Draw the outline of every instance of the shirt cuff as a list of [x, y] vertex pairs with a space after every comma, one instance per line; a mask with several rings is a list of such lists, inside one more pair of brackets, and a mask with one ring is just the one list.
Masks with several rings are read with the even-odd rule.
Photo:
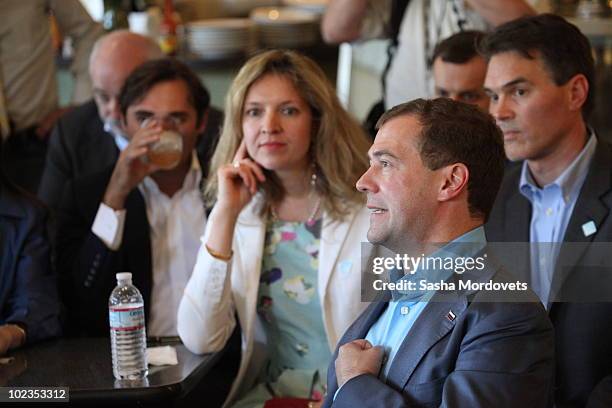
[[105, 204], [101, 202], [92, 227], [92, 232], [110, 249], [116, 251], [121, 246], [125, 221], [126, 211], [125, 209], [119, 210], [114, 210]]

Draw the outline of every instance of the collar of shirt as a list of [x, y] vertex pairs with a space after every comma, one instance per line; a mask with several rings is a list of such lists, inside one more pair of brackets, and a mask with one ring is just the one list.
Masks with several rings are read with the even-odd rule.
[[564, 171], [558, 176], [556, 180], [542, 188], [539, 187], [533, 178], [526, 161], [523, 162], [519, 185], [519, 190], [533, 205], [538, 194], [545, 190], [557, 190], [561, 192], [565, 204], [571, 202], [578, 194], [588, 172], [588, 169], [595, 152], [597, 144], [597, 138], [592, 130], [589, 128], [589, 139], [582, 151]]
[[119, 151], [123, 151], [129, 143], [129, 141], [121, 131], [110, 123], [108, 122], [104, 122], [104, 130], [112, 136], [113, 136], [116, 145]]
[[391, 272], [391, 280], [397, 283], [401, 281], [412, 282], [416, 284], [414, 290], [406, 290], [400, 289], [391, 291], [392, 301], [427, 301], [435, 292], [419, 289], [418, 282], [422, 280], [429, 282], [434, 282], [445, 281], [454, 273], [454, 269], [448, 269], [444, 268], [440, 269], [426, 267], [422, 264], [427, 258], [434, 259], [440, 258], [445, 261], [448, 259], [467, 258], [472, 257], [484, 248], [486, 244], [486, 238], [483, 225], [467, 232], [450, 242], [446, 244], [431, 254], [426, 256], [422, 256], [421, 262], [414, 272], [399, 276], [399, 271], [395, 270]]
[[180, 190], [170, 197], [160, 191], [156, 183], [151, 177], [147, 177], [140, 183], [139, 188], [143, 195], [146, 205], [146, 212], [150, 228], [152, 268], [153, 273], [150, 314], [147, 333], [153, 336], [176, 336], [176, 317], [183, 291], [193, 270], [200, 244], [199, 237], [203, 234], [206, 218], [202, 196], [199, 186], [202, 178], [200, 164], [194, 151], [192, 155], [191, 168], [187, 173]]

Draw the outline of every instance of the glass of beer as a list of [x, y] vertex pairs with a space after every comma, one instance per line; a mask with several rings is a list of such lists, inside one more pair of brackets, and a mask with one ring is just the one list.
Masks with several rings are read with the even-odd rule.
[[181, 135], [177, 132], [172, 130], [165, 130], [161, 132], [159, 141], [152, 145], [148, 153], [148, 158], [150, 162], [155, 164], [164, 169], [172, 169], [178, 165], [182, 156], [183, 143]]
[[[153, 163], [163, 169], [171, 169], [177, 166], [180, 162], [182, 156], [183, 142], [181, 134], [174, 130], [170, 129], [165, 129], [159, 135], [160, 139], [150, 147], [147, 157], [150, 163]], [[147, 118], [141, 125], [141, 127], [146, 127], [151, 126], [156, 119]]]

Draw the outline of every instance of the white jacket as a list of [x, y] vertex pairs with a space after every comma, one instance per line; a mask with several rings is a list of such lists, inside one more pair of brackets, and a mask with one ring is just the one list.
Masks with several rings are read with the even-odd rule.
[[[193, 273], [186, 287], [178, 311], [178, 332], [185, 346], [191, 351], [198, 354], [217, 352], [223, 349], [236, 324], [235, 317], [236, 311], [242, 331], [242, 357], [238, 373], [225, 403], [226, 407], [251, 388], [267, 357], [267, 348], [264, 330], [256, 312], [256, 306], [265, 236], [265, 223], [257, 213], [258, 196], [238, 216], [233, 241], [233, 257], [230, 263], [213, 258], [204, 247], [210, 233], [211, 222], [207, 223], [201, 246]], [[343, 333], [368, 304], [361, 302], [361, 242], [366, 242], [366, 236], [369, 225], [369, 212], [364, 206], [346, 216], [344, 223], [332, 222], [324, 213], [320, 243], [318, 279], [318, 288], [327, 339], [332, 352]]]

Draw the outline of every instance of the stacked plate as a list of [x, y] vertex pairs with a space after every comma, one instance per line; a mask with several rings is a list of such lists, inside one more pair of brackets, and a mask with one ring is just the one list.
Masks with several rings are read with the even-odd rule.
[[[239, 17], [248, 16], [253, 9], [257, 7], [262, 7], [277, 6], [282, 5], [281, 0], [219, 0], [222, 4], [222, 10], [226, 15]], [[203, 0], [202, 3], [206, 3], [206, 0]], [[219, 1], [217, 0], [217, 4]]]
[[215, 59], [241, 55], [247, 52], [251, 49], [253, 42], [253, 38], [251, 35], [253, 24], [251, 20], [244, 18], [233, 18], [231, 19], [215, 19], [203, 20], [187, 23], [185, 29], [185, 39], [188, 49], [194, 54], [204, 59]]
[[287, 5], [292, 7], [301, 9], [319, 14], [323, 14], [324, 13], [329, 2], [329, 0], [283, 0], [283, 4]]
[[249, 16], [257, 28], [258, 37], [260, 44], [267, 47], [280, 47], [291, 48], [312, 45], [319, 41], [319, 26], [320, 14], [305, 10], [300, 8], [286, 7], [263, 7], [254, 9]]

